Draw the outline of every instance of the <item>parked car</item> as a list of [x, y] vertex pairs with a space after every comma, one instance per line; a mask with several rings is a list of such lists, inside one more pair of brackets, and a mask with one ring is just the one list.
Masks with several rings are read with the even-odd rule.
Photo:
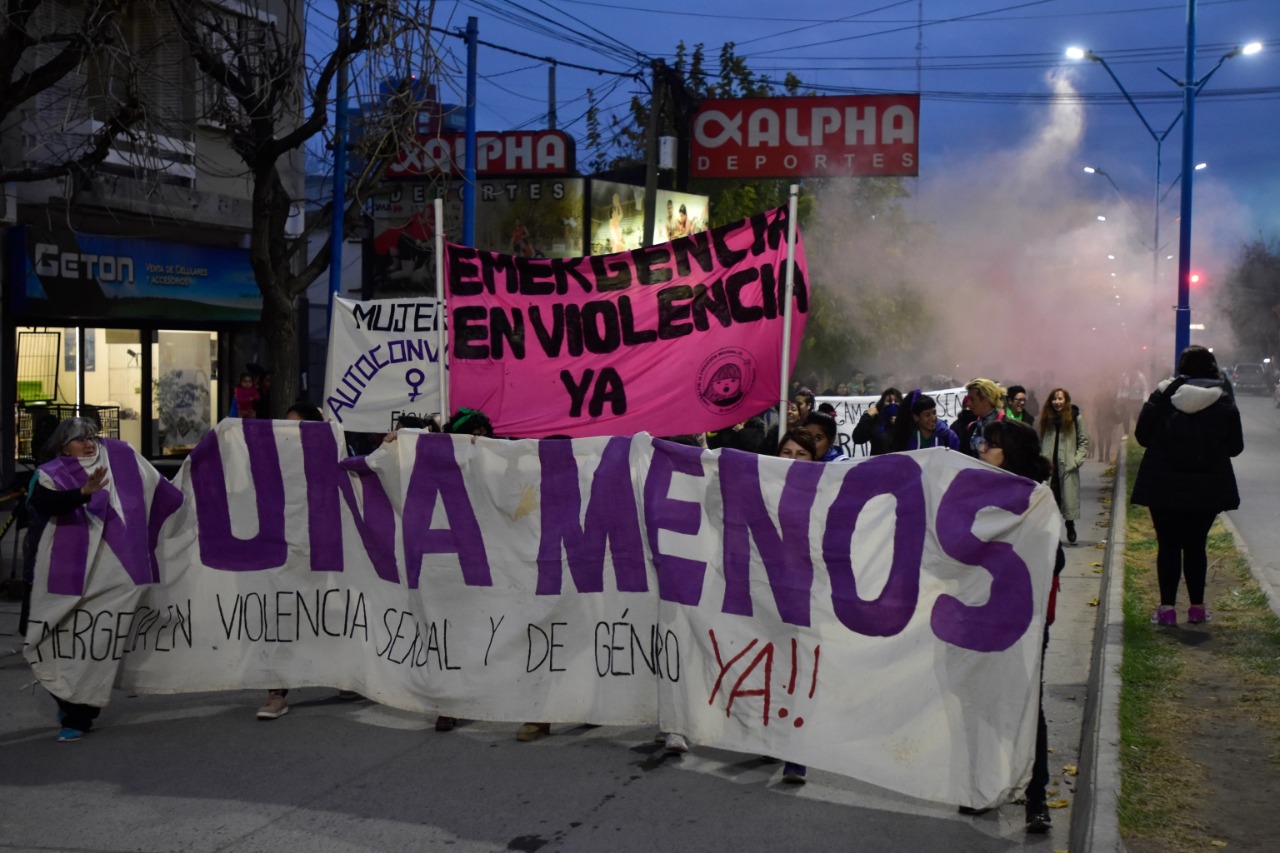
[[1273, 385], [1263, 364], [1257, 363], [1239, 363], [1232, 369], [1231, 380], [1236, 394], [1265, 394], [1273, 390]]

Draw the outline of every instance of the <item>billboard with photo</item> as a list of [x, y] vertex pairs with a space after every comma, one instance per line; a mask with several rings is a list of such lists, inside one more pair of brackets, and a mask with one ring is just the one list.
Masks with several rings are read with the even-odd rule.
[[[632, 250], [644, 246], [644, 187], [604, 181], [593, 181], [591, 191], [591, 211], [588, 253], [594, 255]], [[657, 200], [653, 244], [665, 242], [707, 230], [709, 219], [709, 197], [658, 189], [656, 195]]]
[[593, 255], [607, 254], [640, 248], [644, 242], [644, 187], [605, 181], [592, 181], [588, 254]]
[[654, 243], [668, 242], [689, 235], [706, 231], [709, 226], [709, 197], [660, 189], [656, 193], [657, 201], [655, 225]]
[[[583, 245], [584, 179], [580, 178], [486, 180], [477, 182], [475, 234], [475, 248], [525, 257], [578, 257], [585, 254]], [[379, 295], [406, 294], [434, 294], [435, 267], [433, 257], [434, 232], [432, 207], [438, 181], [398, 181], [388, 184], [386, 192], [376, 197], [371, 205], [372, 221], [373, 291]], [[446, 193], [444, 209], [446, 239], [457, 241], [462, 233], [462, 183], [454, 182]]]

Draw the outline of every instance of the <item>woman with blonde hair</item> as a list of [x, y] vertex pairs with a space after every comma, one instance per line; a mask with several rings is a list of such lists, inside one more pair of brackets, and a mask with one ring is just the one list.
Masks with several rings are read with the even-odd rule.
[[1078, 407], [1072, 404], [1070, 395], [1063, 387], [1051, 390], [1042, 410], [1039, 421], [1042, 454], [1049, 459], [1053, 467], [1050, 484], [1064, 519], [1069, 543], [1074, 545], [1077, 540], [1075, 521], [1080, 517], [1080, 468], [1088, 455], [1090, 440]]
[[952, 431], [959, 437], [960, 451], [976, 458], [978, 454], [978, 448], [986, 426], [1004, 418], [1003, 400], [1005, 396], [1005, 389], [997, 383], [989, 379], [975, 378], [966, 384], [965, 407], [951, 426]]

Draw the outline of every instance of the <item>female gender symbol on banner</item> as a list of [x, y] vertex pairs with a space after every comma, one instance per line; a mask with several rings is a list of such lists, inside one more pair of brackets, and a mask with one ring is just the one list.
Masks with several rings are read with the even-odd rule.
[[405, 375], [406, 382], [410, 387], [409, 401], [414, 401], [420, 394], [419, 389], [426, 378], [423, 371], [417, 368], [410, 368]]

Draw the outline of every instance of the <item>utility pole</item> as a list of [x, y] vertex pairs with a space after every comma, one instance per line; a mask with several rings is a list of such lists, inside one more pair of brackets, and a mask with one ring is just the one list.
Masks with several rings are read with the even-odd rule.
[[652, 63], [652, 90], [650, 112], [646, 140], [646, 178], [644, 202], [644, 219], [643, 244], [647, 246], [652, 245], [653, 241], [656, 217], [656, 199], [658, 172], [660, 115], [664, 104], [665, 85], [662, 80], [663, 61], [659, 59]]
[[557, 123], [556, 86], [556, 63], [554, 59], [547, 59], [548, 65], [548, 129], [555, 130]]

